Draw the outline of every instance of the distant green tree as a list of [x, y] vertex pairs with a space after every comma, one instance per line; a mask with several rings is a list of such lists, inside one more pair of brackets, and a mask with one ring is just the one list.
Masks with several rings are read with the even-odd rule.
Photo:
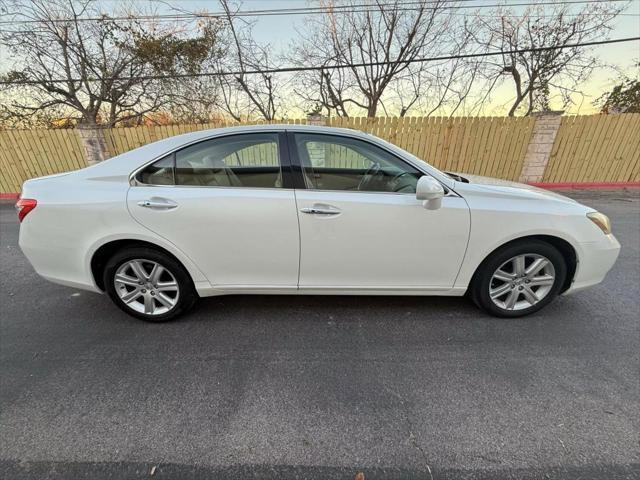
[[117, 19], [101, 13], [99, 0], [5, 0], [7, 17], [15, 22], [0, 30], [0, 44], [8, 53], [9, 67], [0, 78], [0, 118], [8, 123], [28, 123], [37, 118], [77, 118], [79, 124], [86, 126], [99, 124], [110, 126], [124, 122], [141, 122], [147, 115], [185, 105], [187, 110], [193, 110], [193, 92], [207, 92], [207, 98], [215, 98], [215, 93], [186, 80], [172, 81], [173, 76], [198, 74], [210, 59], [219, 55], [218, 40], [219, 23], [211, 21], [184, 35], [172, 27], [152, 28], [136, 20], [136, 11]]
[[[601, 95], [594, 103], [599, 106], [603, 113], [640, 113], [640, 79], [627, 78], [622, 79], [622, 82], [614, 86], [612, 90]], [[640, 67], [639, 63], [636, 67]]]

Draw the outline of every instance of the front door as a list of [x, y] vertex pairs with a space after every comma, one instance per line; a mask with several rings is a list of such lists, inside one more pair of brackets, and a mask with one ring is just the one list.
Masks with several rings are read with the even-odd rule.
[[246, 289], [266, 287], [297, 288], [299, 252], [299, 233], [294, 191], [286, 185], [289, 167], [284, 133], [246, 133], [210, 139], [189, 146], [156, 162], [138, 174], [137, 185], [131, 187], [128, 196], [128, 207], [135, 219], [149, 229], [173, 243], [195, 262], [204, 273], [212, 285], [231, 288]]
[[302, 169], [306, 189], [296, 190], [301, 243], [300, 274], [299, 286], [301, 290], [392, 290], [447, 290], [452, 287], [464, 256], [470, 227], [470, 214], [465, 200], [454, 195], [444, 197], [440, 210], [426, 210], [415, 196], [417, 180], [423, 173], [386, 150], [363, 140], [335, 135], [292, 133], [293, 138], [290, 144]]

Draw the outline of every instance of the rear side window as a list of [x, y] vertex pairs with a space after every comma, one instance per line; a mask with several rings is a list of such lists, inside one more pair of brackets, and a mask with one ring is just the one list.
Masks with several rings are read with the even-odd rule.
[[204, 141], [188, 147], [176, 152], [175, 176], [177, 185], [184, 185], [214, 187], [282, 188], [282, 179], [278, 147], [278, 135], [274, 133], [256, 133], [236, 135]]
[[140, 183], [154, 185], [174, 185], [174, 169], [173, 154], [171, 154], [146, 167], [143, 171], [138, 174], [137, 179]]
[[282, 171], [280, 163], [277, 133], [251, 133], [207, 140], [186, 147], [154, 163], [143, 170], [136, 178], [140, 183], [155, 185], [176, 185], [210, 187], [280, 188], [282, 188]]

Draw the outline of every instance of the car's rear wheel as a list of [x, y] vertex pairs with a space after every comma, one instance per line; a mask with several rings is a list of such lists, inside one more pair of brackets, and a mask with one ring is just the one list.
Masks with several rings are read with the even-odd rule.
[[556, 297], [563, 285], [567, 274], [566, 262], [562, 255], [554, 246], [540, 240], [525, 240], [510, 244], [495, 252], [482, 263], [474, 277], [471, 287], [471, 295], [476, 304], [489, 313], [502, 317], [518, 317], [534, 313], [548, 304]]
[[190, 278], [183, 266], [172, 257], [154, 249], [142, 247], [136, 247], [122, 250], [114, 254], [106, 264], [104, 272], [104, 282], [105, 288], [110, 297], [118, 307], [133, 316], [151, 322], [161, 322], [171, 320], [188, 310], [195, 302], [197, 296]]

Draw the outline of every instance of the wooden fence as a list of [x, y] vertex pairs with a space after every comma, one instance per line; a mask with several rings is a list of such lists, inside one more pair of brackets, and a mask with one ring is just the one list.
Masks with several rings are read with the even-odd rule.
[[[125, 128], [115, 128], [106, 130], [106, 137], [109, 153], [113, 156], [123, 153], [127, 151], [158, 140], [172, 136], [202, 130], [220, 128], [239, 125], [238, 123], [230, 123], [189, 124], [177, 125], [148, 126]], [[306, 124], [306, 120], [301, 119], [288, 121], [278, 121], [268, 122], [279, 124], [285, 123], [290, 124]], [[266, 122], [252, 122], [250, 123], [243, 123], [243, 125], [260, 124]]]
[[444, 171], [461, 172], [483, 175], [513, 180], [517, 180], [521, 172], [525, 154], [532, 132], [535, 119], [530, 117], [511, 118], [507, 117], [459, 117], [455, 118], [425, 117], [383, 118], [338, 118], [331, 121], [332, 126], [356, 129], [368, 132], [401, 147], [419, 158]]
[[52, 130], [10, 130], [0, 131], [0, 193], [19, 192], [24, 181], [30, 178], [82, 168], [86, 165], [83, 147], [76, 131], [65, 129], [56, 129]]
[[[366, 131], [395, 144], [442, 170], [477, 174], [515, 180], [519, 178], [535, 122], [535, 118], [483, 117], [449, 118], [429, 117], [381, 118], [365, 118], [331, 119], [328, 125]], [[635, 182], [640, 181], [640, 114], [622, 114], [563, 117], [543, 179], [547, 182]], [[83, 147], [76, 131], [69, 129], [52, 130], [0, 130], [0, 193], [18, 192], [25, 179], [81, 168], [86, 164]], [[105, 134], [108, 151], [113, 156], [153, 141], [191, 131], [227, 126], [227, 124], [205, 124], [199, 125], [148, 126], [107, 129]], [[305, 124], [304, 119], [287, 123]]]
[[638, 182], [640, 178], [640, 113], [634, 114], [575, 116], [562, 117], [550, 157], [542, 181], [551, 183], [560, 182], [580, 183], [599, 182]]

